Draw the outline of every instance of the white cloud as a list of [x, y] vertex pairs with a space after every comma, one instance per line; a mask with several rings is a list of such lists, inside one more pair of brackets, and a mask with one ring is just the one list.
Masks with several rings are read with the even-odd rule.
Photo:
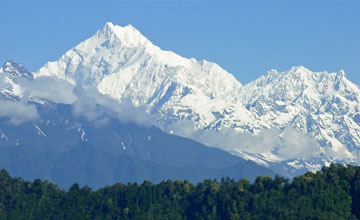
[[282, 137], [283, 141], [279, 143], [280, 147], [278, 152], [280, 156], [281, 155], [286, 158], [293, 158], [297, 157], [304, 158], [308, 158], [312, 156], [317, 156], [320, 152], [320, 148], [318, 144], [315, 139], [308, 136], [298, 131], [294, 128], [288, 127], [286, 127], [282, 133]]
[[320, 147], [315, 139], [296, 130], [296, 129], [289, 127], [283, 129], [273, 128], [265, 130], [256, 135], [252, 135], [245, 133], [240, 133], [230, 128], [219, 131], [207, 130], [196, 130], [192, 122], [188, 120], [184, 120], [175, 123], [165, 129], [165, 130], [172, 131], [178, 135], [196, 140], [206, 145], [222, 149], [228, 151], [243, 151], [255, 154], [275, 154], [280, 160], [284, 160], [296, 158], [304, 158], [304, 159], [319, 155], [320, 151]]
[[124, 100], [123, 99], [121, 103], [104, 95], [98, 92], [97, 88], [93, 87], [89, 87], [85, 88], [81, 87], [76, 87], [74, 91], [77, 97], [77, 101], [73, 103], [73, 112], [74, 116], [79, 117], [85, 117], [87, 120], [95, 122], [101, 125], [101, 124], [105, 123], [111, 119], [115, 119], [119, 120], [124, 123], [132, 122], [144, 126], [150, 126], [156, 124], [155, 120], [147, 113], [145, 109], [136, 107], [128, 100]]
[[24, 123], [24, 122], [33, 121], [39, 118], [39, 115], [37, 110], [35, 106], [34, 105], [30, 105], [25, 102], [19, 101], [0, 101], [0, 117], [5, 117], [9, 118], [9, 123], [14, 125], [18, 125]]
[[73, 91], [75, 86], [62, 79], [60, 79], [53, 77], [49, 77], [43, 76], [45, 77], [40, 77], [33, 80], [28, 80], [20, 77], [17, 81], [20, 85], [24, 91], [24, 93], [28, 93], [30, 96], [50, 100], [57, 103], [72, 104], [77, 101], [77, 98]]
[[[30, 97], [48, 100], [56, 103], [69, 104], [73, 106], [73, 115], [77, 117], [83, 117], [99, 126], [105, 124], [109, 121], [115, 119], [125, 123], [132, 122], [144, 126], [150, 126], [156, 124], [152, 117], [148, 114], [147, 114], [145, 109], [136, 107], [128, 100], [124, 100], [120, 103], [98, 92], [97, 87], [88, 87], [76, 86], [71, 84], [64, 80], [53, 77], [40, 77], [33, 80], [28, 80], [24, 78], [17, 78], [15, 83], [21, 86], [22, 101], [18, 102], [0, 101], [0, 117], [9, 117], [12, 124], [18, 124], [39, 118], [39, 115], [35, 106], [26, 104], [29, 98]], [[2, 77], [0, 80], [0, 88], [6, 88], [13, 86], [6, 81], [6, 77]]]
[[[15, 100], [9, 101], [11, 100], [0, 100], [0, 117], [5, 117], [9, 119], [9, 123], [14, 125], [18, 125], [25, 122], [32, 121], [33, 121], [39, 118], [39, 115], [37, 110], [35, 106], [33, 105], [29, 105], [25, 99], [23, 99], [19, 101]], [[4, 90], [10, 90], [14, 89], [12, 84], [10, 80], [6, 75], [1, 72], [0, 73], [0, 90], [6, 89]]]
[[11, 84], [9, 83], [7, 78], [0, 72], [0, 88], [3, 89], [7, 88], [11, 88]]

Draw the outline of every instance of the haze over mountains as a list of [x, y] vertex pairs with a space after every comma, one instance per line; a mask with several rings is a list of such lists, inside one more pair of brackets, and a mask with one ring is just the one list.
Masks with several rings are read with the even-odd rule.
[[[184, 58], [170, 51], [164, 51], [154, 45], [136, 29], [130, 25], [123, 27], [108, 23], [93, 36], [66, 52], [58, 61], [46, 63], [39, 71], [34, 73], [35, 81], [3, 79], [1, 94], [5, 97], [19, 100], [16, 107], [32, 109], [27, 118], [23, 118], [7, 109], [0, 111], [0, 115], [10, 118], [11, 123], [16, 124], [36, 120], [40, 117], [33, 104], [28, 104], [28, 100], [44, 103], [44, 100], [75, 106], [73, 112], [85, 116], [88, 120], [99, 124], [108, 122], [109, 118], [102, 115], [104, 110], [97, 109], [97, 104], [106, 107], [106, 111], [125, 120], [136, 121], [143, 126], [155, 125], [168, 132], [197, 140], [207, 145], [223, 149], [243, 158], [273, 169], [278, 173], [289, 176], [308, 170], [316, 170], [331, 162], [350, 163], [358, 164], [358, 151], [360, 144], [360, 116], [359, 112], [360, 90], [358, 86], [347, 80], [344, 72], [335, 73], [313, 72], [301, 66], [280, 73], [275, 70], [244, 86], [230, 74], [215, 63]], [[83, 103], [84, 94], [92, 99]], [[0, 72], [6, 72], [6, 64]], [[90, 109], [87, 114], [84, 110]]]

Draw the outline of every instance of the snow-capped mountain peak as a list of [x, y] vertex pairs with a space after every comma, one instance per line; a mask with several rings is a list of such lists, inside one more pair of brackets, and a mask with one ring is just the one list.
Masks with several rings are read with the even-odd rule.
[[288, 71], [291, 72], [299, 74], [302, 74], [310, 72], [311, 71], [307, 68], [303, 66], [294, 66]]
[[344, 78], [342, 77], [346, 77], [346, 75], [344, 71], [344, 70], [341, 69], [337, 74], [338, 76]]
[[157, 46], [150, 41], [138, 30], [130, 24], [124, 27], [117, 25], [115, 25], [111, 22], [107, 22], [104, 27], [97, 32], [96, 36], [101, 39], [105, 39], [101, 46], [106, 47], [109, 49], [111, 48], [134, 49], [144, 54], [150, 55], [153, 58], [157, 60], [157, 62], [161, 62], [167, 65], [174, 66], [190, 66], [195, 61], [197, 60], [193, 59], [189, 60], [178, 55], [170, 51], [166, 51], [162, 50]]
[[54, 76], [65, 79], [73, 84], [96, 86], [100, 92], [120, 101], [124, 99], [131, 100], [134, 105], [145, 105], [149, 112], [160, 115], [168, 121], [173, 121], [181, 118], [193, 119], [200, 122], [199, 127], [205, 127], [216, 118], [213, 112], [222, 112], [229, 106], [226, 104], [233, 94], [238, 93], [242, 85], [229, 73], [216, 64], [206, 61], [198, 61], [193, 58], [189, 59], [180, 56], [170, 51], [165, 51], [154, 45], [136, 29], [130, 26], [121, 27], [107, 22], [104, 27], [93, 36], [66, 52], [58, 61], [48, 63], [35, 73], [35, 77], [46, 76]]
[[347, 80], [346, 77], [346, 75], [344, 71], [342, 70], [340, 70], [336, 75], [336, 81], [338, 81], [338, 82], [342, 80]]
[[[303, 66], [298, 67], [294, 67], [287, 71], [282, 72], [272, 71], [256, 80], [244, 86], [241, 90], [242, 102], [251, 113], [255, 114], [256, 120], [252, 122], [251, 128], [260, 131], [265, 129], [276, 128], [283, 129], [287, 127], [292, 127], [305, 134], [316, 139], [321, 147], [319, 151], [324, 153], [324, 161], [343, 160], [350, 162], [355, 162], [357, 152], [360, 145], [360, 122], [357, 115], [360, 109], [360, 91], [359, 87], [347, 80], [345, 74], [342, 70], [337, 73], [317, 72], [313, 72]], [[258, 122], [264, 122], [262, 125]]]
[[103, 28], [97, 32], [97, 35], [110, 39], [114, 37], [121, 41], [123, 47], [139, 47], [148, 45], [152, 45], [150, 41], [144, 36], [134, 27], [130, 24], [124, 27], [119, 26], [114, 24], [110, 22], [107, 22]]
[[4, 64], [0, 69], [0, 100], [4, 99], [5, 100], [15, 100], [19, 98], [22, 94], [22, 92], [23, 92], [21, 87], [18, 83], [18, 81], [23, 79], [28, 80], [32, 80], [33, 78], [33, 74], [26, 69], [23, 64], [16, 62], [8, 60]]
[[6, 61], [0, 69], [1, 74], [2, 73], [5, 73], [7, 76], [8, 77], [13, 80], [14, 79], [20, 77], [26, 78], [28, 79], [32, 79], [33, 77], [32, 73], [27, 70], [24, 66], [23, 64], [9, 60], [7, 61]]

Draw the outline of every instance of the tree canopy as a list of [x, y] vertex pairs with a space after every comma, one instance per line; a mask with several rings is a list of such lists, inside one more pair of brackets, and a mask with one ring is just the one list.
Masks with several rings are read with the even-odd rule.
[[61, 190], [57, 186], [46, 181], [36, 180], [32, 182], [26, 181], [19, 178], [12, 178], [4, 169], [0, 173], [0, 219], [123, 219], [200, 219], [227, 219], [231, 220], [240, 219], [336, 219], [360, 219], [360, 167], [354, 166], [345, 166], [332, 164], [328, 167], [323, 167], [321, 171], [314, 173], [308, 172], [291, 180], [280, 177], [258, 177], [252, 184], [246, 179], [235, 180], [228, 178], [224, 178], [218, 181], [208, 179], [195, 185], [187, 181], [164, 181], [156, 185], [146, 180], [142, 184], [132, 183], [124, 184], [120, 183], [94, 191], [87, 187], [79, 187], [78, 183], [70, 187], [68, 191]]

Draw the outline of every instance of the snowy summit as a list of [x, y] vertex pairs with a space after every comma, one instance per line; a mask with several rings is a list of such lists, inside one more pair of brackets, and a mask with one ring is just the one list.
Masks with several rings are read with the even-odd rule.
[[169, 51], [164, 51], [154, 45], [136, 29], [130, 25], [122, 27], [107, 22], [106, 25], [93, 36], [65, 53], [58, 61], [48, 63], [35, 73], [35, 77], [46, 76], [54, 76], [68, 80], [71, 84], [92, 85], [97, 87], [100, 92], [120, 101], [124, 98], [129, 99], [137, 106], [146, 105], [149, 111], [157, 114], [169, 121], [185, 118], [200, 122], [199, 127], [208, 126], [215, 118], [212, 112], [223, 112], [233, 95], [239, 92], [241, 85], [233, 76], [214, 63], [203, 61], [198, 62], [194, 59], [187, 59]]

